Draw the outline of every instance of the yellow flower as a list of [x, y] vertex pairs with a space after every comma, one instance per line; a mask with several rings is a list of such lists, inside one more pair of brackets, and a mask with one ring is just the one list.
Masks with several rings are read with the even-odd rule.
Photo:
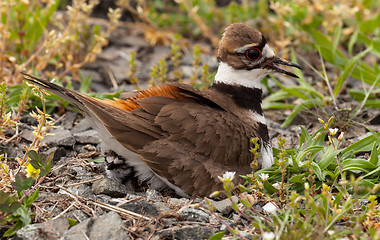
[[36, 169], [29, 163], [28, 163], [26, 171], [27, 173], [27, 177], [31, 177], [35, 179], [37, 179], [38, 178], [40, 173], [40, 169]]

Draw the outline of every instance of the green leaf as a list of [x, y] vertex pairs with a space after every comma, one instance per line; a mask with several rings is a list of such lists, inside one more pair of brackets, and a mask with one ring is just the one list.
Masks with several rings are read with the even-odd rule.
[[363, 178], [365, 178], [369, 176], [374, 175], [375, 176], [380, 174], [380, 166], [375, 169], [371, 171], [364, 175], [363, 174]]
[[77, 224], [77, 220], [69, 218], [67, 218], [68, 222], [69, 222], [69, 226], [72, 227], [76, 225]]
[[30, 159], [30, 164], [36, 169], [41, 169], [43, 166], [42, 162], [43, 160], [44, 155], [36, 152], [35, 150], [32, 150], [28, 152], [28, 155], [31, 160]]
[[262, 108], [263, 109], [265, 110], [270, 109], [293, 109], [297, 106], [293, 104], [283, 103], [276, 102], [272, 102], [270, 103], [263, 103]]
[[359, 26], [360, 31], [365, 34], [373, 33], [373, 32], [378, 30], [379, 26], [380, 18], [380, 12], [378, 15], [372, 18], [361, 22]]
[[291, 95], [287, 92], [283, 90], [279, 90], [267, 96], [263, 101], [264, 104], [268, 102], [275, 102], [282, 101], [291, 97], [293, 95]]
[[286, 92], [291, 96], [293, 96], [306, 100], [313, 98], [323, 99], [323, 95], [320, 93], [316, 91], [310, 86], [298, 86], [288, 87], [288, 88], [282, 85], [277, 79], [272, 77], [272, 78], [281, 89]]
[[274, 187], [272, 187], [274, 186], [267, 181], [265, 181], [263, 182], [264, 188], [269, 194], [272, 194], [278, 191], [278, 189]]
[[340, 206], [340, 202], [342, 198], [343, 200], [343, 196], [342, 192], [340, 192], [336, 194], [335, 197], [333, 204], [333, 207], [338, 207]]
[[372, 47], [370, 46], [365, 50], [361, 52], [354, 57], [352, 58], [346, 63], [342, 73], [340, 74], [336, 85], [335, 84], [334, 93], [334, 97], [338, 97], [337, 96], [341, 90], [342, 87], [347, 78], [352, 74], [353, 69], [357, 64], [359, 60], [372, 50]]
[[379, 155], [377, 150], [377, 146], [378, 145], [374, 144], [372, 149], [370, 159], [369, 157], [369, 162], [370, 162], [375, 165], [377, 166], [379, 163]]
[[[351, 145], [347, 147], [342, 151], [342, 155], [353, 154], [355, 154], [359, 152], [364, 152], [369, 151], [371, 150], [376, 139], [377, 138], [373, 135], [369, 135], [371, 136], [366, 137]], [[380, 137], [380, 132], [375, 134], [378, 137]]]
[[285, 127], [289, 126], [293, 120], [298, 114], [300, 111], [306, 108], [314, 107], [318, 107], [322, 105], [322, 103], [319, 103], [316, 101], [308, 99], [309, 100], [307, 100], [300, 104], [295, 107], [292, 112], [285, 120], [282, 124], [281, 126], [282, 128]]
[[232, 202], [231, 205], [232, 209], [236, 211], [238, 211], [238, 205], [234, 202]]
[[364, 106], [368, 107], [369, 108], [380, 108], [380, 100], [375, 99], [373, 100], [367, 100]]
[[298, 163], [309, 153], [314, 153], [322, 150], [325, 148], [322, 146], [311, 146], [309, 147], [308, 147], [302, 151], [298, 154], [297, 153], [296, 160], [294, 160]]
[[304, 143], [307, 143], [305, 142], [311, 139], [311, 137], [309, 133], [308, 133], [306, 129], [304, 129], [301, 125], [300, 128], [302, 132], [300, 136], [299, 144], [299, 148], [301, 148]]
[[11, 182], [13, 183], [11, 185], [18, 191], [20, 191], [28, 189], [35, 183], [34, 179], [30, 177], [31, 178], [26, 178], [22, 173], [18, 173], [15, 178], [15, 182]]
[[337, 48], [339, 43], [340, 37], [341, 39], [342, 27], [338, 25], [335, 29], [334, 35], [333, 38], [332, 47], [332, 51], [334, 55], [334, 57], [336, 56]]
[[370, 172], [367, 170], [371, 170], [376, 168], [376, 165], [375, 165], [368, 161], [363, 159], [345, 159], [341, 164], [342, 171], [353, 171], [357, 170], [365, 173]]
[[12, 236], [20, 229], [24, 226], [23, 222], [20, 220], [19, 221], [18, 220], [14, 226], [12, 226], [14, 227], [8, 230], [4, 233], [3, 237], [8, 237]]
[[29, 152], [28, 155], [30, 158], [31, 159], [30, 162], [35, 169], [40, 169], [40, 176], [42, 177], [49, 173], [51, 169], [51, 163], [54, 156], [54, 152], [49, 153], [48, 155], [41, 153], [37, 153], [37, 152], [33, 150]]
[[359, 31], [357, 28], [350, 38], [348, 46], [348, 50], [351, 57], [352, 55], [352, 50], [354, 46], [357, 41], [359, 33]]
[[323, 170], [328, 168], [334, 161], [335, 164], [335, 158], [341, 151], [342, 153], [342, 149], [335, 150], [332, 148], [330, 149], [333, 151], [326, 151], [324, 155], [322, 156], [320, 161], [318, 162], [319, 168]]
[[380, 136], [377, 135], [371, 128], [367, 127], [366, 127], [368, 131], [370, 131], [372, 135], [373, 136], [374, 136], [378, 144], [380, 144]]
[[[308, 84], [305, 80], [302, 70], [297, 68], [293, 68], [294, 73], [298, 76], [298, 82], [299, 82], [301, 86], [306, 87], [307, 87], [311, 88], [310, 84]], [[291, 56], [292, 62], [293, 62], [297, 64], [298, 64], [296, 55], [293, 47], [291, 50]]]
[[221, 240], [223, 237], [225, 233], [224, 231], [220, 232], [219, 232], [213, 235], [208, 239], [210, 240]]
[[8, 213], [11, 213], [17, 210], [21, 205], [21, 203], [18, 203], [18, 198], [16, 194], [12, 193], [7, 193], [0, 191], [0, 211]]
[[89, 90], [91, 85], [92, 79], [91, 80], [91, 75], [88, 75], [86, 79], [85, 80], [81, 72], [79, 74], [81, 80], [81, 84], [80, 87], [79, 92], [83, 93], [87, 93]]
[[26, 206], [30, 206], [38, 197], [39, 193], [39, 188], [37, 188], [37, 189], [31, 196], [27, 198], [26, 205]]
[[98, 157], [100, 158], [93, 159], [89, 159], [88, 161], [96, 163], [104, 163], [105, 162], [105, 158], [103, 157]]
[[289, 180], [290, 181], [294, 183], [300, 183], [304, 182], [305, 174], [306, 173], [301, 173], [303, 174], [298, 174], [291, 177]]
[[[366, 95], [368, 95], [368, 99], [375, 99], [380, 93], [380, 88], [376, 88], [378, 89], [372, 89], [372, 91], [366, 91], [359, 89], [350, 89], [349, 91], [350, 97], [351, 97], [358, 101], [363, 101], [366, 97]], [[379, 76], [378, 78], [380, 78]], [[375, 82], [374, 83], [375, 85]]]
[[13, 236], [18, 230], [27, 225], [31, 223], [30, 213], [29, 212], [27, 208], [23, 205], [21, 205], [12, 215], [15, 217], [19, 218], [14, 226], [14, 227], [6, 231], [3, 236], [6, 237]]
[[23, 222], [24, 226], [30, 224], [31, 222], [30, 214], [26, 206], [23, 205], [15, 211], [13, 215], [16, 216], [20, 216], [20, 220]]
[[320, 181], [324, 181], [325, 179], [324, 174], [323, 176], [322, 171], [318, 164], [314, 162], [311, 163], [311, 164], [315, 174], [318, 178]]
[[237, 230], [235, 229], [231, 229], [229, 230], [230, 232], [231, 233], [236, 236], [239, 236], [240, 234], [241, 233]]
[[50, 172], [51, 168], [51, 163], [53, 159], [54, 155], [54, 152], [50, 152], [48, 156], [44, 155], [42, 156], [44, 156], [42, 161], [43, 167], [41, 169], [40, 175], [41, 177], [46, 176], [46, 174]]
[[332, 44], [325, 35], [316, 30], [312, 30], [311, 32], [314, 39], [319, 46], [324, 48], [331, 49], [332, 49]]

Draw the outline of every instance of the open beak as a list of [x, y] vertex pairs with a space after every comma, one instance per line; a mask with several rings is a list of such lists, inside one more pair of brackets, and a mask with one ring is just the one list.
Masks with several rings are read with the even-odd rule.
[[283, 73], [292, 77], [298, 78], [298, 76], [293, 73], [286, 70], [278, 66], [279, 65], [284, 65], [298, 68], [298, 69], [302, 70], [302, 69], [299, 65], [288, 61], [276, 56], [272, 62], [270, 64], [269, 62], [269, 67], [273, 69], [274, 71], [278, 72]]

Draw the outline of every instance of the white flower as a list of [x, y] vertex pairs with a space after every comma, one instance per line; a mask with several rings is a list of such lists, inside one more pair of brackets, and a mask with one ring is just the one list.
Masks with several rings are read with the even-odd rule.
[[337, 133], [339, 129], [337, 128], [331, 129], [333, 128], [329, 128], [328, 130], [331, 135], [333, 136]]
[[259, 177], [264, 181], [265, 181], [269, 178], [269, 174], [265, 173], [261, 173], [260, 175], [259, 173]]
[[265, 240], [271, 240], [275, 239], [275, 234], [272, 232], [264, 232], [262, 235], [262, 239]]
[[233, 180], [236, 173], [237, 172], [232, 172], [226, 171], [221, 178], [219, 175], [218, 178], [222, 181], [226, 181], [231, 182]]

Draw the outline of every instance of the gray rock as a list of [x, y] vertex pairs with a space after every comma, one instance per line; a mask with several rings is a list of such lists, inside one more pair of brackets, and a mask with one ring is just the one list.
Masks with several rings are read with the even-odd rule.
[[18, 230], [16, 234], [13, 238], [15, 240], [22, 240], [39, 239], [46, 239], [44, 238], [40, 238], [38, 231], [39, 231], [38, 224], [31, 224], [26, 226], [25, 226], [19, 230]]
[[72, 134], [77, 142], [84, 144], [97, 144], [101, 142], [101, 139], [100, 139], [97, 131], [93, 130], [88, 130], [86, 131]]
[[[229, 219], [223, 219], [225, 223], [229, 225], [231, 228], [235, 228], [237, 225], [237, 223], [232, 221]], [[229, 228], [224, 224], [221, 224], [219, 228], [221, 232], [222, 231], [228, 231]]]
[[167, 212], [171, 211], [171, 207], [170, 209], [169, 207], [166, 203], [159, 201], [154, 203], [153, 202], [153, 206], [160, 212]]
[[104, 194], [113, 197], [123, 197], [127, 194], [128, 190], [127, 191], [126, 186], [120, 183], [108, 178], [105, 178], [98, 181], [94, 182], [92, 186], [92, 190], [96, 195], [100, 194]]
[[100, 202], [112, 205], [116, 205], [117, 203], [116, 204], [115, 199], [116, 199], [118, 198], [113, 198], [107, 195], [101, 194], [97, 195], [96, 195], [95, 199]]
[[181, 239], [194, 240], [207, 239], [218, 231], [216, 229], [203, 226], [184, 226], [182, 227], [174, 227], [167, 229], [160, 230], [156, 233], [160, 236], [161, 239]]
[[160, 60], [162, 59], [166, 59], [171, 56], [171, 48], [167, 46], [157, 46], [152, 49], [145, 49], [150, 52], [148, 53], [150, 54], [145, 54], [142, 50], [142, 52], [138, 54], [143, 54], [143, 59], [140, 59], [143, 63], [137, 75], [138, 79], [145, 80], [150, 79], [150, 75], [151, 69], [153, 65], [157, 65]]
[[94, 82], [102, 82], [104, 79], [97, 71], [88, 69], [81, 69], [80, 72], [84, 78], [85, 79], [87, 79], [88, 76], [92, 76], [91, 77], [92, 84]]
[[[110, 40], [111, 43], [116, 45], [129, 46], [136, 47], [136, 50], [134, 51], [137, 51], [137, 46], [138, 48], [145, 47], [150, 47], [150, 44], [146, 41], [144, 37], [139, 36], [131, 34], [129, 33], [131, 32], [125, 33], [123, 33], [119, 35], [116, 34], [120, 34], [116, 31], [113, 31], [111, 35]], [[124, 37], [125, 35], [125, 34], [129, 37]]]
[[76, 209], [76, 210], [71, 211], [67, 213], [68, 217], [72, 219], [79, 221], [77, 222], [82, 222], [88, 218], [90, 217], [80, 210]]
[[[228, 214], [232, 209], [231, 202], [228, 198], [220, 201], [218, 201], [210, 200], [215, 208], [216, 208], [218, 212], [222, 213], [224, 215]], [[238, 198], [236, 196], [232, 196], [232, 198], [234, 202], [238, 202]]]
[[66, 112], [65, 116], [59, 124], [66, 129], [71, 129], [73, 126], [74, 122], [76, 119], [78, 115], [78, 113], [72, 112], [68, 112], [70, 111]]
[[22, 151], [24, 144], [19, 144], [14, 147], [10, 144], [9, 143], [7, 147], [4, 147], [4, 146], [0, 148], [1, 154], [5, 154], [5, 156], [9, 159], [17, 157], [21, 157], [24, 156], [24, 152]]
[[183, 206], [189, 203], [190, 201], [189, 199], [185, 198], [177, 199], [179, 198], [170, 198], [168, 202], [170, 205], [177, 206]]
[[210, 218], [210, 215], [199, 209], [188, 208], [184, 208], [179, 211], [180, 216], [187, 221], [205, 222], [209, 222]]
[[77, 195], [81, 196], [82, 197], [92, 199], [94, 198], [94, 194], [90, 186], [89, 186], [85, 184], [80, 184], [82, 185], [77, 186]]
[[52, 147], [47, 150], [48, 151], [42, 152], [47, 155], [51, 153], [52, 152], [54, 152], [53, 161], [53, 162], [57, 162], [63, 157], [65, 157], [68, 151], [63, 147]]
[[158, 191], [150, 189], [149, 189], [147, 190], [146, 191], [146, 196], [147, 200], [159, 200], [163, 197], [162, 196]]
[[53, 135], [45, 137], [42, 143], [43, 144], [50, 146], [72, 146], [75, 142], [75, 140], [70, 131], [63, 128], [64, 127], [60, 127], [56, 129], [54, 129], [51, 133], [55, 135]]
[[83, 118], [83, 119], [79, 121], [79, 123], [74, 126], [70, 131], [73, 133], [77, 133], [82, 132], [91, 128], [91, 126], [89, 122], [86, 118]]
[[33, 130], [25, 129], [24, 131], [23, 129], [20, 135], [20, 137], [28, 141], [32, 142], [34, 139], [35, 138], [33, 134]]
[[[120, 57], [112, 61], [112, 63], [110, 62], [106, 62], [105, 65], [112, 73], [116, 83], [121, 84], [121, 83], [126, 81], [129, 73], [130, 73], [130, 70], [128, 61], [130, 57], [129, 54], [126, 54], [122, 57]], [[138, 64], [139, 61], [136, 61], [137, 66], [142, 64]], [[140, 69], [140, 67], [137, 67], [137, 69]]]
[[165, 228], [173, 227], [177, 225], [178, 225], [178, 220], [174, 218], [161, 218], [160, 221], [160, 225], [161, 223], [164, 227]]
[[64, 217], [60, 217], [60, 218], [55, 219], [44, 222], [40, 224], [34, 224], [28, 225], [19, 230], [13, 239], [29, 239], [27, 240], [36, 239], [56, 239], [62, 236], [69, 228], [69, 224], [68, 220]]
[[130, 238], [127, 233], [123, 228], [122, 220], [119, 215], [115, 212], [109, 212], [109, 213], [99, 216], [87, 219], [81, 223], [74, 226], [66, 232], [62, 240], [85, 240], [89, 239], [94, 240], [117, 239], [124, 239], [128, 240]]
[[142, 200], [141, 201], [128, 203], [121, 205], [120, 207], [127, 210], [140, 214], [144, 215], [157, 216], [159, 212], [154, 205], [146, 201]]

